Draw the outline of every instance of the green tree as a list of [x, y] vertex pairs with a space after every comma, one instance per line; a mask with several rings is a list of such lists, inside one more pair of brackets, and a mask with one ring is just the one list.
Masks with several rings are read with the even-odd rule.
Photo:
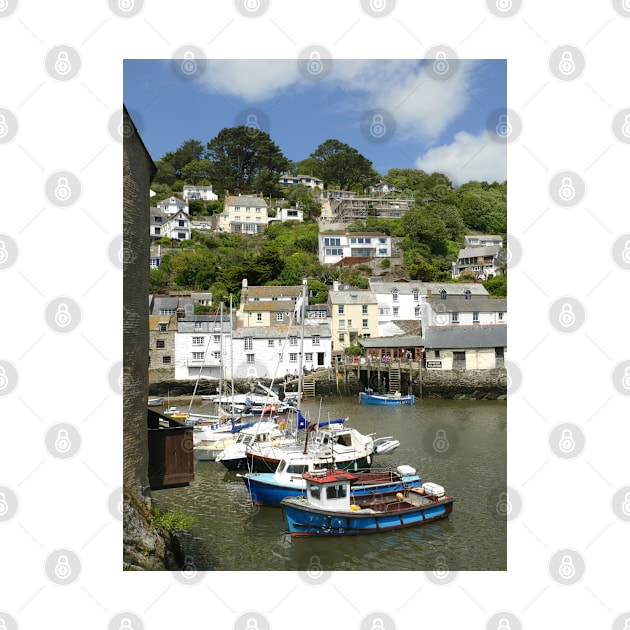
[[207, 155], [212, 164], [211, 172], [214, 190], [221, 195], [226, 190], [258, 193], [269, 187], [272, 182], [276, 183], [281, 173], [285, 171], [289, 164], [288, 160], [266, 132], [253, 130], [245, 125], [221, 130], [217, 136], [207, 144]]
[[502, 298], [507, 297], [507, 277], [503, 275], [497, 275], [487, 280], [482, 283], [483, 285], [488, 291], [492, 297]]
[[159, 169], [154, 181], [166, 184], [171, 185], [178, 179], [184, 180], [183, 169], [188, 163], [202, 159], [204, 151], [204, 147], [202, 143], [197, 140], [189, 139], [182, 144], [178, 149], [173, 152], [167, 152], [158, 163]]
[[348, 189], [357, 183], [364, 188], [375, 183], [380, 179], [380, 175], [373, 167], [371, 162], [352, 147], [335, 139], [328, 139], [317, 147], [310, 157], [316, 159], [319, 163], [316, 174], [324, 181], [324, 185], [330, 187], [333, 183], [337, 183], [341, 189]]
[[441, 218], [431, 214], [426, 208], [413, 208], [406, 212], [402, 219], [403, 225], [408, 238], [426, 244], [432, 253], [444, 255], [448, 250], [447, 242], [448, 238], [448, 233], [445, 225]]
[[288, 187], [284, 192], [286, 198], [290, 204], [303, 212], [304, 221], [314, 221], [318, 219], [321, 213], [321, 205], [312, 189], [299, 185], [294, 185]]
[[202, 181], [210, 181], [212, 176], [212, 162], [207, 159], [196, 159], [182, 166], [181, 173], [184, 183], [196, 185], [203, 185]]

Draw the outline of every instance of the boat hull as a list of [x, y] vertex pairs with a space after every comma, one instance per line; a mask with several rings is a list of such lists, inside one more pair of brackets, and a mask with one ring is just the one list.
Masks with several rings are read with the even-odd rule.
[[[251, 472], [262, 473], [271, 473], [275, 472], [282, 456], [276, 457], [259, 455], [247, 452], [247, 467]], [[335, 457], [334, 464], [338, 469], [353, 471], [364, 470], [369, 470], [371, 463], [371, 455], [356, 459], [341, 461]], [[331, 465], [333, 460], [330, 459]]]
[[380, 512], [369, 509], [358, 511], [332, 511], [310, 506], [304, 498], [285, 498], [281, 501], [288, 530], [292, 537], [356, 535], [387, 532], [425, 524], [446, 518], [451, 514], [453, 499], [448, 497], [436, 501], [428, 499], [423, 503], [414, 504], [407, 508]]
[[413, 395], [398, 396], [385, 394], [368, 394], [360, 391], [359, 396], [361, 404], [374, 405], [394, 406], [399, 405], [413, 405], [415, 402], [415, 396]]
[[[272, 473], [255, 474], [249, 473], [242, 476], [253, 503], [257, 505], [272, 506], [280, 506], [282, 499], [289, 497], [295, 497], [304, 496], [306, 491], [306, 485], [303, 479], [296, 477], [290, 484], [274, 481]], [[405, 475], [386, 482], [359, 484], [353, 486], [352, 493], [354, 497], [367, 497], [385, 493], [394, 494], [413, 487], [419, 487], [421, 481], [419, 475]]]

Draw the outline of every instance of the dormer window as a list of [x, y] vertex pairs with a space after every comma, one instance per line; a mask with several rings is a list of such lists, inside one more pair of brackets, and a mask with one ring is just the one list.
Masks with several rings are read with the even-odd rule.
[[466, 301], [471, 299], [471, 291], [468, 289], [466, 289], [464, 293]]
[[440, 292], [440, 296], [442, 300], [445, 300], [447, 296], [447, 293], [445, 289], [442, 289]]
[[398, 297], [399, 293], [398, 290], [395, 289], [392, 293], [393, 297], [393, 301], [396, 302], [398, 301]]

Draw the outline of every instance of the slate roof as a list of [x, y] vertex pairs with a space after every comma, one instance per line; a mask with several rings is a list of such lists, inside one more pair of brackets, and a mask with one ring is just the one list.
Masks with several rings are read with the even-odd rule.
[[385, 282], [380, 282], [370, 283], [371, 290], [376, 294], [389, 294], [396, 290], [401, 295], [413, 295], [414, 290], [418, 289], [421, 295], [427, 295], [430, 290], [431, 294], [439, 296], [442, 289], [446, 290], [447, 296], [456, 295], [463, 295], [466, 290], [470, 290], [471, 295], [488, 296], [489, 294], [483, 285], [479, 283], [462, 283], [458, 282], [450, 283], [439, 283], [412, 281], [410, 282]]
[[468, 300], [464, 297], [456, 296], [448, 296], [444, 301], [440, 295], [427, 296], [427, 302], [435, 310], [439, 309], [442, 312], [507, 312], [507, 299], [492, 299], [485, 297], [475, 296]]
[[348, 291], [330, 291], [328, 295], [331, 304], [336, 305], [367, 304], [377, 304], [377, 300], [372, 291], [366, 290], [352, 290]]
[[[232, 334], [233, 339], [241, 339], [250, 337], [256, 339], [284, 339], [290, 337], [300, 337], [300, 328], [297, 326], [274, 326], [272, 327], [243, 327], [235, 329]], [[330, 338], [332, 334], [330, 325], [326, 324], [318, 325], [305, 325], [304, 330], [305, 337], [311, 337], [314, 335], [318, 335], [323, 338]], [[286, 348], [288, 352], [292, 348], [297, 348], [300, 346], [289, 346], [287, 342]]]
[[225, 204], [228, 206], [260, 207], [268, 208], [267, 201], [263, 197], [249, 196], [235, 196], [231, 195], [225, 198]]
[[424, 344], [422, 337], [418, 335], [416, 336], [402, 336], [369, 338], [362, 338], [358, 340], [359, 344], [365, 348], [386, 348], [399, 347], [403, 348], [410, 347], [422, 347]]
[[496, 256], [502, 248], [498, 245], [492, 245], [488, 246], [478, 246], [466, 248], [461, 249], [458, 254], [458, 259], [465, 258]]
[[302, 292], [302, 286], [296, 286], [248, 286], [242, 293], [246, 293], [247, 299], [250, 300], [255, 297], [263, 298], [282, 297], [284, 298], [289, 297], [293, 298], [301, 296]]
[[455, 325], [453, 326], [426, 326], [424, 332], [424, 346], [428, 349], [457, 349], [507, 347], [507, 325]]

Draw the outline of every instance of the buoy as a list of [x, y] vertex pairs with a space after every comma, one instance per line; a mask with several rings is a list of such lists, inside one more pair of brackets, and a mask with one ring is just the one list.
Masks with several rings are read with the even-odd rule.
[[353, 511], [360, 511], [361, 509], [360, 505], [352, 504], [351, 503], [350, 508]]

